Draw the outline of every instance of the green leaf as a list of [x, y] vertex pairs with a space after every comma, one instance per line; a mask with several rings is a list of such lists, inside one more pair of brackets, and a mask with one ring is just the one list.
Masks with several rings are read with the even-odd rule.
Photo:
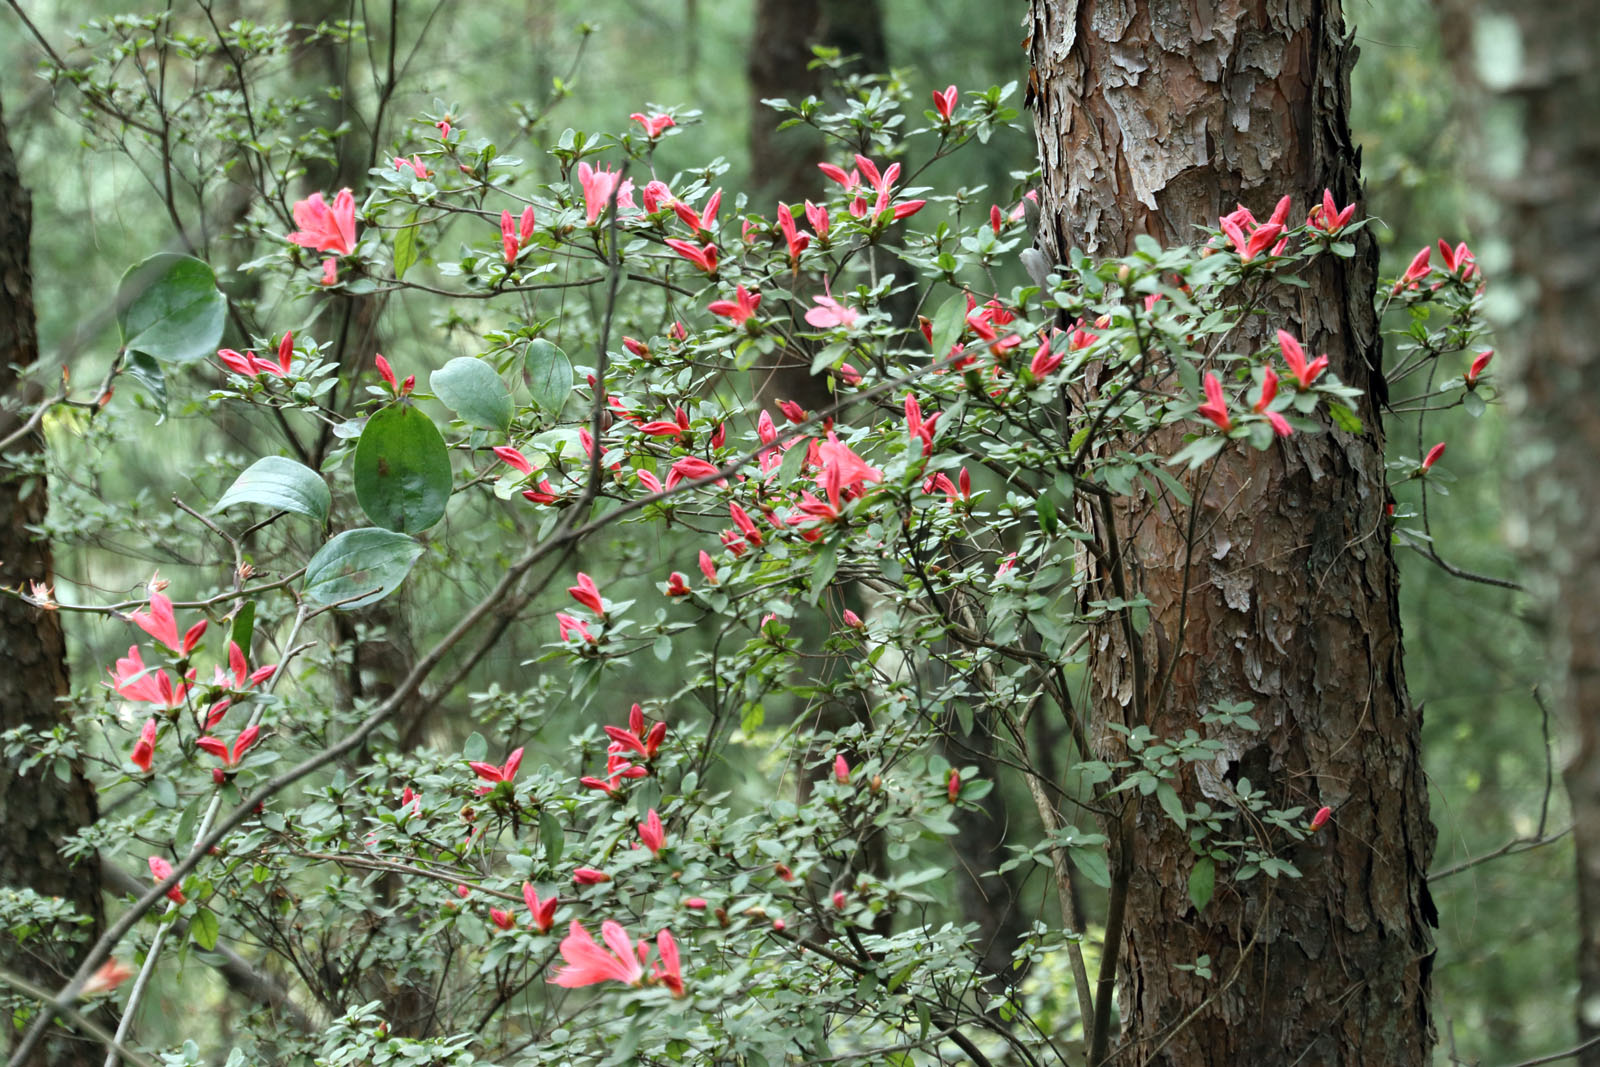
[[796, 446], [789, 449], [784, 455], [779, 467], [775, 483], [780, 486], [787, 486], [792, 484], [799, 475], [805, 464], [808, 452], [808, 448]]
[[806, 600], [810, 604], [815, 606], [829, 587], [837, 570], [837, 554], [833, 545], [829, 544], [818, 552], [811, 570], [809, 581], [809, 589]]
[[424, 547], [412, 538], [389, 530], [368, 527], [343, 532], [328, 541], [309, 561], [304, 578], [303, 590], [306, 596], [320, 604], [331, 604], [365, 593], [360, 599], [341, 605], [343, 611], [373, 604], [391, 593], [405, 578]]
[[1467, 414], [1474, 418], [1480, 417], [1486, 411], [1486, 403], [1484, 399], [1476, 390], [1466, 392], [1463, 398], [1463, 407]]
[[1170, 818], [1177, 823], [1180, 828], [1186, 825], [1187, 817], [1181, 800], [1172, 785], [1162, 781], [1156, 788], [1155, 792], [1160, 805]]
[[1072, 862], [1090, 881], [1103, 888], [1110, 888], [1111, 880], [1106, 857], [1099, 848], [1072, 848], [1069, 853]]
[[564, 851], [564, 831], [559, 821], [549, 812], [541, 811], [539, 818], [540, 832], [540, 841], [543, 848], [547, 864], [554, 867], [559, 864]]
[[209, 265], [192, 257], [166, 253], [153, 256], [130, 268], [122, 277], [117, 294], [117, 318], [123, 346], [129, 352], [143, 353], [160, 361], [183, 362], [198, 360], [214, 354], [222, 338], [227, 301], [217, 288], [215, 276]]
[[1344, 404], [1331, 401], [1328, 405], [1329, 413], [1338, 429], [1354, 434], [1361, 433], [1363, 425], [1361, 420], [1353, 410]]
[[558, 414], [572, 391], [573, 381], [573, 370], [569, 359], [561, 349], [543, 338], [528, 342], [524, 360], [524, 368], [531, 396], [536, 406], [553, 415]]
[[229, 638], [248, 654], [253, 640], [253, 630], [256, 611], [255, 600], [246, 600], [234, 616]]
[[932, 348], [935, 358], [943, 358], [959, 338], [964, 327], [967, 311], [965, 293], [955, 293], [939, 309], [934, 316], [932, 326]]
[[258, 504], [274, 510], [290, 511], [326, 523], [331, 506], [331, 492], [319, 474], [296, 461], [280, 456], [267, 456], [258, 460], [243, 472], [212, 508], [214, 513], [238, 504]]
[[513, 412], [513, 404], [509, 391], [497, 373], [484, 361], [470, 357], [456, 357], [430, 375], [430, 386], [435, 395], [465, 422], [486, 429], [509, 430]]
[[190, 921], [189, 930], [194, 943], [203, 950], [210, 951], [216, 947], [220, 931], [220, 925], [217, 916], [209, 909], [201, 907]]
[[1197, 911], [1203, 912], [1213, 895], [1215, 882], [1215, 863], [1210, 857], [1206, 856], [1199, 859], [1191, 870], [1188, 880], [1188, 891], [1189, 897]]
[[420, 255], [418, 239], [417, 213], [413, 213], [407, 225], [400, 229], [395, 238], [393, 255], [395, 276], [397, 280], [402, 278], [408, 269], [416, 263]]
[[449, 453], [441, 435], [428, 416], [410, 405], [394, 405], [380, 410], [368, 420], [354, 452], [354, 483], [358, 504], [375, 525], [407, 533], [419, 532], [433, 526], [443, 517], [453, 483]]
[[164, 374], [155, 359], [143, 352], [131, 352], [128, 357], [125, 366], [130, 377], [143, 386], [160, 413], [164, 416], [167, 410], [167, 392]]

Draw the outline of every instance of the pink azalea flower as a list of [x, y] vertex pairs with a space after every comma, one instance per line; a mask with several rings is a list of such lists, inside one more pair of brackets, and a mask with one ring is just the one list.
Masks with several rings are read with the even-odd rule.
[[734, 326], [743, 326], [757, 311], [761, 302], [761, 293], [749, 293], [741, 284], [736, 287], [735, 301], [720, 300], [709, 303], [707, 310], [716, 315], [728, 318]]
[[958, 91], [956, 86], [952, 84], [943, 91], [933, 91], [934, 108], [944, 123], [949, 123], [958, 100]]
[[656, 811], [652, 808], [648, 811], [646, 820], [638, 825], [638, 829], [641, 843], [654, 855], [658, 856], [665, 845], [665, 837], [664, 828]]
[[514, 780], [523, 757], [523, 748], [519, 747], [510, 753], [503, 765], [495, 765], [491, 763], [474, 761], [468, 764], [482, 781], [488, 784], [477, 787], [474, 792], [481, 796], [490, 792], [501, 783], [509, 783]]
[[173, 652], [188, 656], [193, 650], [207, 627], [207, 620], [203, 619], [191, 626], [180, 639], [177, 632], [177, 625], [172, 604], [169, 598], [159, 592], [151, 592], [148, 611], [135, 610], [129, 614], [129, 619], [158, 642]]
[[300, 229], [288, 235], [288, 240], [300, 246], [320, 251], [348, 255], [354, 251], [356, 241], [353, 196], [347, 187], [337, 194], [331, 207], [325, 202], [321, 193], [313, 193], [308, 199], [296, 202], [292, 209], [295, 222]]
[[615, 980], [629, 986], [638, 986], [645, 976], [641, 953], [636, 952], [632, 941], [619, 923], [609, 920], [602, 923], [602, 937], [609, 951], [600, 947], [580, 922], [574, 920], [559, 947], [565, 966], [549, 978], [551, 983], [570, 989]]
[[574, 600], [599, 615], [605, 615], [604, 601], [598, 589], [593, 580], [586, 573], [578, 572], [576, 585], [567, 590]]
[[824, 490], [835, 510], [839, 507], [841, 491], [857, 490], [866, 483], [880, 483], [883, 476], [882, 471], [868, 464], [845, 444], [839, 440], [835, 432], [830, 430], [826, 441], [818, 446], [821, 468], [816, 478], [817, 485]]
[[618, 189], [621, 172], [605, 168], [593, 168], [586, 161], [578, 164], [578, 179], [584, 195], [587, 225], [594, 225], [608, 205], [612, 196], [616, 193], [618, 210], [635, 207], [632, 196], [633, 184], [631, 180], [622, 181]]
[[1304, 349], [1300, 342], [1286, 331], [1279, 329], [1277, 333], [1281, 351], [1286, 363], [1295, 377], [1299, 388], [1303, 390], [1309, 388], [1328, 366], [1329, 361], [1327, 355], [1320, 355], [1313, 361], [1307, 362]]
[[139, 768], [143, 772], [148, 773], [151, 769], [158, 729], [158, 720], [152, 717], [146, 721], [141, 731], [140, 738], [136, 743], [130, 757], [130, 762]]
[[258, 726], [249, 726], [238, 735], [232, 746], [215, 737], [206, 736], [195, 740], [196, 747], [223, 760], [226, 767], [235, 768], [257, 740], [260, 732]]
[[658, 138], [665, 129], [675, 126], [675, 122], [671, 115], [661, 113], [650, 115], [641, 113], [631, 113], [630, 119], [641, 124], [647, 137], [652, 140]]
[[533, 924], [540, 933], [547, 933], [552, 928], [555, 911], [559, 902], [558, 896], [554, 895], [541, 901], [532, 883], [524, 883], [522, 890], [525, 903], [530, 913]]
[[[148, 861], [149, 867], [157, 885], [172, 876], [174, 868], [165, 858], [153, 854]], [[186, 899], [179, 885], [175, 885], [166, 892], [167, 898], [180, 905], [185, 903]]]
[[1204, 388], [1208, 401], [1197, 408], [1198, 413], [1214, 422], [1224, 433], [1231, 432], [1232, 424], [1220, 380], [1214, 372], [1207, 372], [1204, 381]]

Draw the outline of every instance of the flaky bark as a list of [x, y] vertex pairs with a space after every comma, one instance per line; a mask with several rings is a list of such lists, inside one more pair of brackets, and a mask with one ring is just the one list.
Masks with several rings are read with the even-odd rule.
[[[1499, 331], [1509, 375], [1521, 382], [1512, 482], [1530, 539], [1525, 547], [1540, 578], [1557, 681], [1558, 706], [1574, 737], [1573, 753], [1563, 772], [1573, 812], [1579, 916], [1577, 1024], [1581, 1043], [1600, 1036], [1600, 527], [1593, 519], [1600, 493], [1600, 222], [1600, 78], [1594, 57], [1596, 4], [1562, 0], [1489, 0], [1481, 4], [1454, 0], [1441, 5], [1463, 69], [1492, 88], [1485, 138], [1494, 137], [1495, 170], [1510, 180], [1490, 180], [1504, 211], [1500, 226], [1512, 250], [1511, 276], [1527, 288], [1515, 314]], [[1600, 1045], [1578, 1055], [1582, 1067], [1600, 1067]], [[1509, 128], [1520, 132], [1520, 144], [1500, 135]]]
[[[1187, 835], [1148, 797], [1110, 825], [1125, 895], [1111, 894], [1111, 928], [1122, 913], [1119, 989], [1123, 1038], [1108, 1041], [1113, 1062], [1174, 1064], [1422, 1064], [1432, 1043], [1428, 999], [1433, 909], [1424, 878], [1434, 841], [1419, 753], [1420, 713], [1409, 705], [1402, 670], [1396, 575], [1385, 522], [1380, 349], [1374, 312], [1375, 248], [1364, 233], [1355, 259], [1318, 264], [1307, 288], [1276, 294], [1236, 347], [1248, 349], [1281, 326], [1328, 355], [1339, 378], [1363, 391], [1361, 433], [1298, 434], [1265, 452], [1230, 446], [1201, 481], [1191, 554], [1186, 516], [1134, 506], [1095, 516], [1104, 537], [1122, 536], [1122, 566], [1096, 574], [1111, 596], [1116, 580], [1152, 601], [1148, 630], [1097, 632], [1091, 664], [1095, 718], [1180, 737], [1214, 701], [1253, 701], [1261, 731], [1224, 736], [1229, 751], [1216, 764], [1196, 765], [1175, 783], [1184, 804], [1231, 808], [1230, 791], [1244, 777], [1280, 806], [1332, 804], [1338, 814], [1322, 833], [1284, 853], [1304, 877], [1235, 882], [1219, 870], [1215, 898], [1198, 914], [1186, 893], [1194, 858]], [[1348, 75], [1354, 56], [1335, 0], [1032, 0], [1030, 49], [1043, 177], [1041, 243], [1056, 262], [1073, 246], [1106, 256], [1131, 251], [1135, 234], [1181, 243], [1241, 200], [1262, 216], [1287, 192], [1300, 212], [1327, 185], [1342, 204], [1359, 198], [1358, 161], [1347, 129]], [[1105, 756], [1123, 758], [1114, 734], [1101, 731]], [[1210, 956], [1211, 978], [1178, 968]]]
[[[21, 775], [14, 760], [0, 767], [0, 887], [25, 887], [70, 901], [78, 913], [91, 921], [84, 931], [90, 941], [98, 934], [103, 921], [97, 862], [92, 856], [73, 866], [60, 852], [61, 842], [97, 818], [96, 795], [80, 764], [72, 764], [62, 776], [50, 760]], [[39, 398], [25, 395], [19, 370], [37, 362], [38, 349], [30, 267], [31, 205], [7, 137], [4, 116], [0, 111], [0, 394], [8, 401], [0, 416], [0, 438], [13, 433], [21, 423], [20, 404]], [[47, 731], [64, 723], [62, 700], [70, 687], [60, 616], [30, 606], [11, 596], [0, 598], [0, 732], [21, 727]], [[0, 585], [15, 588], [30, 581], [53, 582], [51, 545], [29, 529], [44, 520], [48, 496], [43, 476], [19, 474], [14, 466], [0, 459]], [[0, 966], [53, 989], [78, 966], [76, 955], [54, 960], [36, 954], [38, 938], [19, 949], [0, 935]], [[63, 1038], [40, 1048], [28, 1062], [35, 1067], [74, 1067], [100, 1063], [95, 1046], [82, 1040]], [[32, 433], [11, 448], [12, 454], [37, 452], [43, 443]]]

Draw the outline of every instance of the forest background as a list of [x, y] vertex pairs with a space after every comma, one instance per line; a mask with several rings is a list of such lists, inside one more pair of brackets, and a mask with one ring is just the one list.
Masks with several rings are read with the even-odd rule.
[[[1414, 700], [1425, 707], [1425, 754], [1439, 839], [1432, 890], [1440, 915], [1434, 994], [1442, 1061], [1509, 1063], [1573, 1043], [1577, 929], [1571, 842], [1557, 833], [1569, 820], [1559, 781], [1563, 727], [1550, 722], [1537, 694], [1549, 675], [1538, 624], [1519, 593], [1457, 581], [1418, 551], [1401, 552], [1406, 663]], [[700, 108], [694, 155], [727, 158], [731, 186], [758, 190], [771, 176], [751, 168], [751, 134], [775, 122], [750, 85], [754, 5], [733, 0], [450, 3], [411, 33], [417, 44], [392, 107], [399, 116], [443, 109], [467, 123], [492, 116], [503, 125], [517, 102], [550, 102], [550, 115], [528, 133], [533, 144], [550, 144], [564, 127], [613, 128], [649, 103]], [[99, 380], [118, 348], [110, 303], [123, 268], [171, 240], [157, 189], [122, 158], [84, 146], [72, 91], [37, 79], [38, 45], [11, 12], [0, 13], [0, 96], [24, 181], [34, 194], [34, 274], [41, 352], [69, 359], [74, 380]], [[1475, 184], [1480, 147], [1431, 5], [1423, 0], [1388, 0], [1347, 10], [1363, 55], [1353, 74], [1353, 124], [1387, 272], [1439, 235], [1470, 242], [1487, 277], [1502, 274], [1510, 252], [1492, 236], [1493, 206]], [[169, 577], [182, 565], [160, 551], [161, 503], [173, 494], [213, 495], [227, 457], [200, 452], [216, 441], [176, 407], [163, 422], [146, 406], [121, 403], [107, 414], [118, 444], [89, 453], [68, 425], [56, 425], [47, 442], [61, 469], [83, 471], [73, 484], [51, 486], [58, 597], [79, 602], [127, 594], [157, 566]], [[883, 0], [881, 15], [887, 61], [918, 102], [945, 85], [989, 86], [1026, 76], [1016, 19], [999, 5], [959, 0]], [[1525, 534], [1502, 504], [1509, 430], [1503, 408], [1479, 417], [1452, 411], [1431, 430], [1450, 441], [1451, 493], [1432, 502], [1440, 553], [1468, 572], [1516, 576]], [[159, 977], [140, 1040], [158, 1046], [222, 1021], [226, 1013], [194, 1010], [227, 998], [203, 968]], [[1026, 119], [952, 162], [954, 184], [993, 188], [995, 200], [1036, 162]], [[127, 640], [124, 627], [88, 617], [67, 620], [75, 690], [93, 689]], [[445, 322], [406, 319], [402, 310], [384, 347], [393, 363], [423, 375], [454, 354]], [[471, 595], [434, 576], [397, 596], [394, 617], [426, 633], [432, 619], [454, 618]], [[24, 5], [38, 33], [60, 45], [83, 20], [124, 10], [96, 1]], [[235, 4], [229, 16], [314, 22], [348, 15], [340, 5], [290, 0], [280, 4]], [[474, 727], [444, 704], [426, 724], [430, 737], [456, 746]], [[486, 659], [478, 684], [518, 685], [520, 655], [507, 649]], [[1517, 838], [1553, 840], [1477, 866], [1472, 861]], [[1418, 443], [1402, 418], [1389, 426], [1391, 449], [1414, 455]], [[1033, 818], [1019, 784], [1002, 782], [1011, 819]], [[110, 522], [100, 502], [139, 500], [127, 524]], [[744, 789], [767, 785], [752, 751]], [[658, 157], [669, 171], [678, 145], [668, 140]], [[664, 571], [671, 561], [645, 558], [640, 572]], [[1493, 298], [1515, 301], [1514, 286], [1505, 286]]]

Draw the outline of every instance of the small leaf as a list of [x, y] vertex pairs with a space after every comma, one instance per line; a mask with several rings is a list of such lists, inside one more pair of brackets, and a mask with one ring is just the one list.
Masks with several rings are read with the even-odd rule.
[[453, 482], [449, 453], [441, 435], [428, 416], [410, 405], [394, 405], [378, 411], [368, 421], [354, 452], [354, 483], [358, 504], [375, 525], [407, 533], [421, 532], [443, 518]]
[[399, 586], [423, 551], [423, 546], [411, 537], [385, 529], [367, 527], [343, 532], [328, 541], [307, 564], [303, 588], [305, 595], [319, 604], [331, 604], [365, 593], [360, 599], [340, 605], [342, 611], [363, 607], [381, 600]]
[[1178, 796], [1175, 789], [1169, 783], [1161, 782], [1155, 789], [1156, 796], [1162, 808], [1172, 820], [1176, 822], [1181, 829], [1186, 825], [1187, 817], [1181, 800]]
[[326, 522], [331, 506], [331, 492], [321, 477], [309, 468], [293, 460], [279, 456], [267, 456], [258, 460], [238, 476], [212, 509], [214, 513], [238, 504], [256, 504], [272, 509], [292, 512]]
[[477, 427], [507, 431], [512, 421], [513, 405], [509, 391], [497, 373], [484, 361], [470, 357], [456, 357], [430, 375], [430, 386], [435, 395], [464, 421]]
[[560, 823], [549, 811], [541, 811], [539, 819], [540, 832], [540, 840], [545, 856], [546, 863], [553, 867], [559, 864], [564, 851], [565, 835]]
[[394, 268], [396, 280], [401, 279], [409, 268], [416, 263], [420, 255], [418, 238], [417, 213], [413, 213], [407, 225], [401, 228], [395, 237], [394, 248]]
[[253, 629], [255, 618], [256, 609], [254, 600], [246, 600], [234, 616], [230, 634], [231, 641], [235, 643], [248, 655], [253, 638]]
[[524, 367], [531, 396], [536, 406], [553, 415], [558, 414], [572, 391], [573, 383], [573, 370], [569, 359], [561, 349], [543, 338], [528, 342], [524, 360]]
[[1109, 888], [1112, 883], [1105, 854], [1099, 848], [1072, 848], [1069, 854], [1074, 865], [1093, 883], [1103, 888]]
[[1210, 856], [1199, 858], [1191, 870], [1188, 880], [1188, 896], [1198, 912], [1203, 912], [1213, 895], [1215, 880], [1215, 865]]
[[123, 346], [129, 352], [143, 353], [158, 360], [186, 363], [213, 355], [222, 338], [227, 301], [217, 287], [212, 267], [193, 257], [165, 253], [153, 256], [130, 268], [120, 280], [117, 295], [117, 318]]
[[158, 363], [150, 356], [142, 352], [130, 352], [126, 362], [126, 373], [143, 387], [161, 415], [165, 416], [167, 409], [167, 393], [165, 377]]
[[1466, 392], [1463, 398], [1464, 409], [1468, 415], [1474, 418], [1480, 417], [1486, 411], [1486, 403], [1484, 399], [1476, 390]]
[[1328, 405], [1329, 413], [1338, 429], [1354, 434], [1361, 433], [1363, 425], [1361, 420], [1353, 410], [1344, 404], [1331, 401]]
[[960, 337], [966, 319], [966, 294], [957, 292], [949, 298], [935, 314], [932, 325], [932, 348], [935, 358], [942, 358], [948, 354], [950, 349]]

